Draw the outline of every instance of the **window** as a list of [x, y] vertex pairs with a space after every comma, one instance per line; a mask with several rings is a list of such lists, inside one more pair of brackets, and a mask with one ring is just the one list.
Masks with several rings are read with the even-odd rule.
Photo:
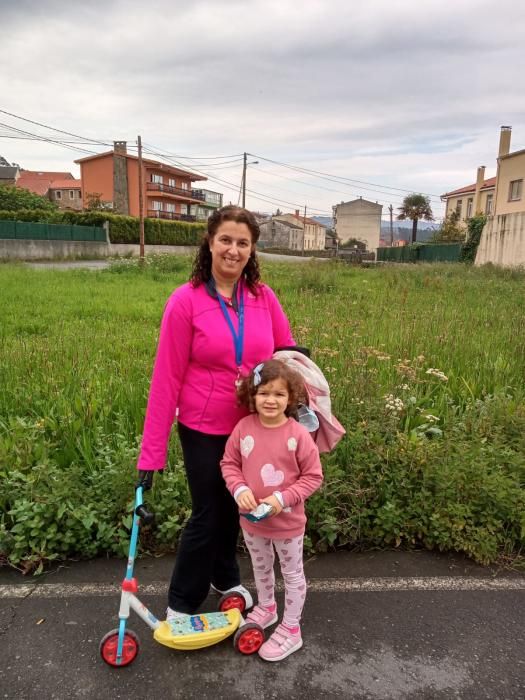
[[151, 182], [156, 183], [162, 184], [163, 182], [163, 175], [153, 174], [151, 176]]
[[509, 194], [508, 201], [517, 201], [521, 200], [522, 193], [522, 189], [523, 179], [518, 179], [520, 180], [515, 180], [510, 182], [509, 190]]
[[461, 219], [462, 211], [462, 200], [458, 200], [456, 206], [456, 212], [458, 216], [458, 219]]
[[470, 198], [467, 200], [467, 204], [466, 217], [467, 219], [471, 218], [472, 214], [473, 200], [474, 199]]
[[74, 199], [75, 194], [74, 190], [69, 190], [69, 199], [72, 200]]
[[181, 204], [181, 214], [182, 214], [186, 215], [188, 212], [188, 206], [185, 204]]
[[162, 211], [162, 202], [153, 200], [155, 201], [152, 202], [153, 208], [154, 210], [158, 211]]
[[55, 193], [55, 198], [59, 200], [62, 199], [62, 192], [59, 190], [58, 189]]
[[181, 183], [181, 189], [186, 190], [190, 189], [189, 188], [188, 183], [183, 181]]
[[493, 194], [487, 194], [485, 210], [486, 215], [491, 215], [492, 213], [493, 198]]
[[175, 178], [169, 178], [168, 181], [168, 185], [171, 187], [176, 187], [176, 182]]
[[175, 204], [173, 203], [166, 203], [166, 211], [174, 213], [176, 212]]

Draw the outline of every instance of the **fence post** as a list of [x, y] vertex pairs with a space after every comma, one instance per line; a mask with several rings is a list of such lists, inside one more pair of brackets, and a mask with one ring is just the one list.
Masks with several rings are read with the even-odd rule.
[[110, 241], [110, 237], [109, 233], [110, 225], [108, 220], [107, 220], [103, 223], [103, 227], [105, 231], [106, 235], [106, 241], [109, 245]]

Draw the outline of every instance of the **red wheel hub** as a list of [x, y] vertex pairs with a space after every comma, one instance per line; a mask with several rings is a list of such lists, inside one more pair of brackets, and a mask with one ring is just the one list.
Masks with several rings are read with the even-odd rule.
[[118, 667], [129, 665], [137, 656], [139, 649], [138, 639], [134, 634], [127, 631], [124, 635], [122, 650], [122, 656], [119, 664], [117, 661], [118, 637], [118, 632], [111, 633], [102, 640], [100, 648], [100, 652], [103, 659], [109, 666]]
[[225, 612], [232, 609], [238, 609], [241, 613], [245, 611], [246, 606], [246, 602], [243, 596], [237, 594], [233, 594], [223, 599], [220, 604], [220, 608], [221, 612]]
[[255, 653], [260, 648], [264, 641], [264, 635], [261, 629], [252, 628], [240, 633], [237, 642], [238, 651], [247, 655]]

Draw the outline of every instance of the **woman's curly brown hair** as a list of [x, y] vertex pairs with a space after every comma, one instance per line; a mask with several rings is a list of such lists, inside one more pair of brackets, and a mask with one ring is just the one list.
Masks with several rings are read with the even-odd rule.
[[[209, 242], [216, 234], [222, 223], [229, 221], [246, 224], [250, 231], [252, 244], [256, 244], [260, 236], [260, 230], [257, 221], [251, 212], [240, 207], [229, 205], [216, 210], [208, 219], [207, 233], [202, 242], [194, 261], [190, 281], [194, 287], [207, 283], [211, 278], [212, 258]], [[251, 292], [256, 294], [258, 285], [260, 281], [260, 273], [259, 266], [255, 251], [253, 251], [243, 271], [243, 276]]]
[[282, 361], [272, 359], [263, 363], [263, 366], [259, 373], [262, 381], [257, 385], [254, 384], [254, 371], [242, 379], [237, 389], [237, 393], [239, 404], [248, 408], [252, 413], [255, 412], [255, 396], [259, 388], [277, 379], [281, 379], [286, 382], [289, 395], [289, 401], [288, 406], [285, 412], [286, 416], [294, 416], [300, 403], [308, 404], [306, 389], [302, 376]]

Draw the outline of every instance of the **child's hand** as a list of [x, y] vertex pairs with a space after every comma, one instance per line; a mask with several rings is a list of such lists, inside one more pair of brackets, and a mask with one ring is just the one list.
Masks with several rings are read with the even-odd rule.
[[260, 503], [265, 503], [269, 504], [272, 508], [272, 512], [269, 517], [273, 517], [279, 514], [283, 509], [279, 501], [276, 496], [272, 495], [265, 498], [260, 499]]
[[251, 511], [257, 507], [257, 503], [254, 496], [252, 491], [248, 488], [240, 493], [237, 499], [237, 504], [241, 510]]

